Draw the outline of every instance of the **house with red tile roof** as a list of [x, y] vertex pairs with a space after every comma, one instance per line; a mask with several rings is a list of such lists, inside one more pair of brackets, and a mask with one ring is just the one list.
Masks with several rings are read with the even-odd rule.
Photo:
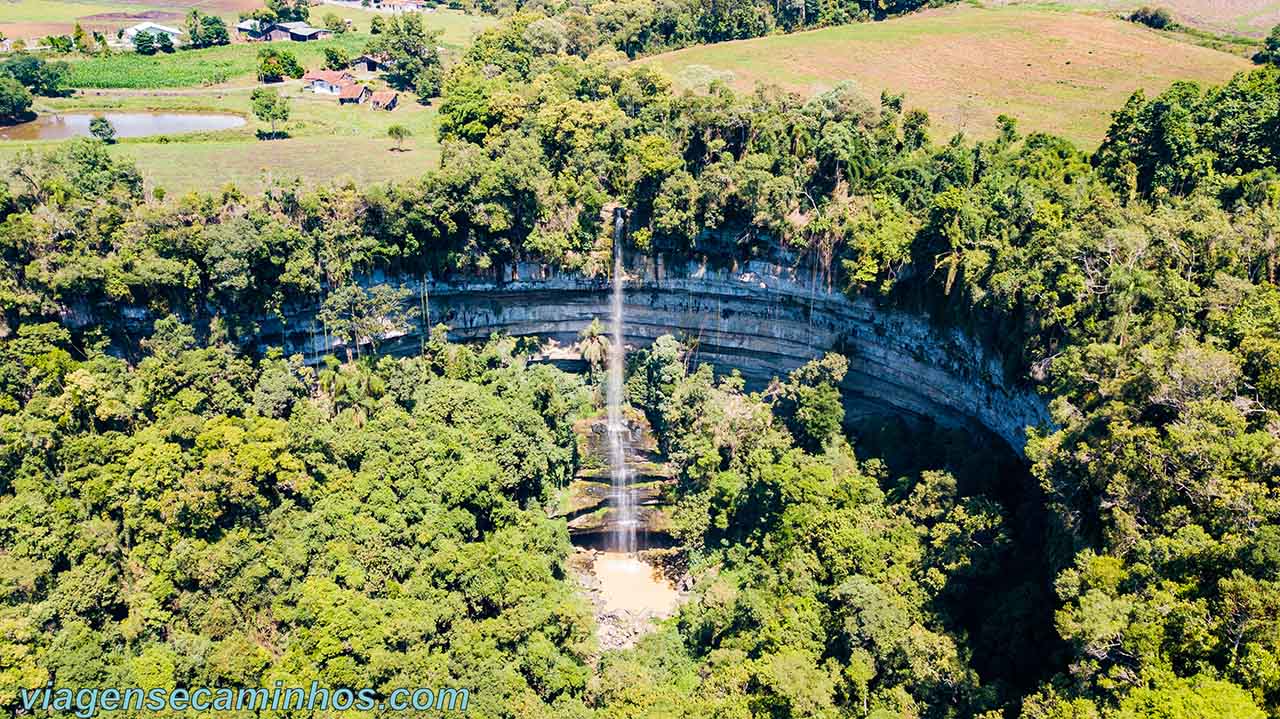
[[372, 92], [366, 85], [348, 84], [341, 87], [338, 97], [340, 104], [360, 104], [368, 100]]
[[395, 109], [398, 103], [398, 93], [390, 90], [372, 92], [369, 100], [371, 107], [375, 110], [381, 110], [390, 111]]
[[312, 70], [303, 75], [304, 89], [320, 94], [339, 95], [343, 87], [354, 84], [355, 78], [351, 73], [345, 70]]

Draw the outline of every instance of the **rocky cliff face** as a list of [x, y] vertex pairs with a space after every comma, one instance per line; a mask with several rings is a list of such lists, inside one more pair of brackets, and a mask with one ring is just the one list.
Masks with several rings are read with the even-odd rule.
[[[751, 386], [758, 387], [833, 348], [849, 357], [850, 370], [842, 386], [850, 418], [889, 413], [928, 418], [943, 424], [985, 427], [1021, 454], [1027, 427], [1049, 422], [1044, 401], [1029, 389], [1006, 382], [999, 358], [959, 331], [940, 331], [923, 316], [876, 307], [870, 300], [851, 299], [812, 280], [810, 271], [786, 258], [742, 263], [728, 269], [716, 269], [695, 261], [674, 262], [638, 256], [629, 259], [625, 309], [625, 342], [640, 347], [667, 333], [697, 339], [698, 361], [714, 363], [719, 370], [739, 369]], [[414, 333], [389, 341], [383, 348], [392, 352], [417, 351], [423, 326], [445, 323], [451, 327], [451, 339], [482, 339], [495, 332], [552, 337], [568, 345], [593, 318], [609, 319], [608, 280], [558, 272], [541, 265], [523, 264], [494, 273], [502, 278], [455, 278], [448, 281], [374, 277], [372, 281], [402, 282], [419, 297], [425, 288], [429, 317], [419, 317]], [[261, 328], [263, 345], [282, 345], [287, 353], [302, 353], [311, 361], [336, 347], [326, 345], [313, 308], [301, 308], [286, 316], [286, 322], [266, 321]]]

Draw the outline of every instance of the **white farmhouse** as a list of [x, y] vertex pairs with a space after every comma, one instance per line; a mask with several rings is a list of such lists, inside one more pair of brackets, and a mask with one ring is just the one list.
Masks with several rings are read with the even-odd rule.
[[169, 35], [175, 46], [180, 44], [181, 38], [182, 30], [152, 22], [146, 21], [122, 30], [122, 38], [132, 44], [136, 36], [143, 31], [155, 36], [162, 34]]
[[342, 70], [314, 70], [306, 73], [302, 78], [305, 84], [304, 89], [320, 94], [339, 95], [344, 87], [354, 84], [354, 76], [349, 72]]

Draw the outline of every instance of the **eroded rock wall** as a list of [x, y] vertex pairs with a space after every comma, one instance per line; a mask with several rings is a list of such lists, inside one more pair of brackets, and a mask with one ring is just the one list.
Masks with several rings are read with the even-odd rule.
[[[924, 316], [877, 307], [868, 299], [851, 299], [826, 287], [801, 264], [784, 261], [751, 261], [719, 269], [694, 261], [671, 262], [645, 256], [630, 258], [625, 303], [626, 343], [645, 346], [664, 333], [697, 339], [698, 361], [713, 362], [719, 370], [739, 369], [750, 385], [758, 387], [835, 347], [849, 358], [850, 370], [842, 386], [850, 418], [889, 413], [926, 417], [943, 424], [983, 426], [1021, 453], [1025, 442], [1025, 427], [1049, 422], [1044, 400], [1028, 388], [1006, 381], [999, 358], [958, 330], [939, 330]], [[568, 345], [593, 318], [609, 319], [608, 279], [557, 272], [541, 265], [524, 264], [503, 269], [492, 277], [445, 280], [373, 277], [371, 281], [405, 284], [420, 303], [424, 288], [430, 317], [419, 317], [415, 332], [384, 344], [384, 352], [416, 352], [424, 326], [445, 323], [451, 327], [451, 339], [482, 339], [495, 332], [552, 337]], [[313, 308], [299, 308], [280, 321], [263, 322], [264, 345], [283, 345], [287, 354], [300, 353], [315, 362], [326, 350], [341, 352], [331, 341], [327, 347]]]

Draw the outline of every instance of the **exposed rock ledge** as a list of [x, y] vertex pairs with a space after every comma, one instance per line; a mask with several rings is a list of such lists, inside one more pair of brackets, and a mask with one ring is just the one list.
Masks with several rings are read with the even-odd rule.
[[[723, 370], [738, 368], [751, 386], [758, 387], [835, 347], [849, 358], [850, 370], [842, 386], [849, 417], [894, 413], [930, 418], [942, 424], [983, 426], [1021, 453], [1025, 443], [1025, 428], [1049, 422], [1045, 402], [1030, 389], [1006, 382], [999, 358], [959, 330], [940, 331], [923, 316], [876, 307], [870, 300], [848, 298], [811, 280], [809, 270], [784, 262], [750, 261], [726, 271], [695, 262], [671, 262], [638, 256], [629, 261], [625, 300], [625, 336], [628, 344], [645, 345], [668, 332], [698, 339], [698, 361], [710, 361]], [[558, 272], [541, 265], [525, 264], [502, 269], [503, 282], [495, 278], [426, 281], [430, 324], [447, 323], [453, 339], [484, 338], [494, 332], [547, 336], [569, 344], [594, 317], [609, 320], [608, 280]], [[274, 320], [262, 323], [262, 343], [305, 355], [310, 362], [326, 351], [313, 307], [287, 316], [285, 326]], [[423, 319], [414, 332], [384, 346], [390, 352], [417, 351]], [[403, 282], [418, 296], [423, 285], [416, 279], [374, 277], [373, 281]]]

